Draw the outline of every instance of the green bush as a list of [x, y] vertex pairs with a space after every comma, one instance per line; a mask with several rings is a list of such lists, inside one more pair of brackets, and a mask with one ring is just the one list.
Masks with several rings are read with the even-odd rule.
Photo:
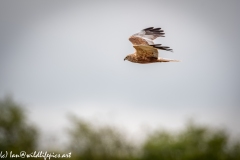
[[[0, 120], [0, 152], [4, 153], [7, 151], [9, 155], [11, 151], [15, 154], [19, 154], [22, 151], [26, 151], [26, 153], [30, 153], [36, 150], [37, 140], [38, 135], [35, 127], [29, 125], [27, 121], [25, 116], [24, 111], [21, 107], [21, 106], [14, 102], [10, 97], [7, 97], [3, 99], [0, 99], [0, 115], [1, 113]], [[6, 159], [13, 159], [8, 156]]]
[[161, 131], [155, 132], [150, 135], [147, 139], [143, 147], [143, 160], [153, 160], [151, 159], [160, 160], [219, 160], [240, 160], [240, 147], [239, 149], [240, 143], [238, 142], [230, 145], [229, 138], [224, 130], [215, 130], [205, 127], [199, 126], [190, 122], [185, 129], [179, 133], [172, 133]]
[[95, 160], [129, 160], [134, 158], [132, 153], [134, 149], [133, 145], [126, 140], [122, 134], [114, 128], [105, 126], [106, 127], [94, 127], [94, 125], [83, 120], [78, 119], [71, 116], [71, 120], [74, 127], [69, 130], [70, 136], [70, 145], [69, 150], [72, 151], [74, 159]]

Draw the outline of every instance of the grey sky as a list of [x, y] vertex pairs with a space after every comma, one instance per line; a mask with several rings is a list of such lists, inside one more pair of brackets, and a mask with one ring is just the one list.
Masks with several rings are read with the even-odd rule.
[[[60, 129], [67, 124], [66, 114], [71, 112], [84, 117], [101, 121], [110, 121], [116, 124], [125, 126], [132, 130], [136, 129], [142, 124], [147, 124], [151, 126], [162, 126], [175, 128], [183, 125], [187, 117], [194, 117], [201, 122], [223, 126], [235, 133], [240, 133], [239, 123], [240, 103], [240, 74], [239, 69], [240, 29], [240, 2], [236, 0], [225, 1], [215, 0], [209, 1], [205, 0], [191, 1], [168, 0], [168, 1], [57, 1], [0, 1], [0, 96], [10, 93], [19, 101], [25, 104], [29, 109], [31, 119], [46, 130]], [[142, 65], [123, 61], [124, 57], [135, 51], [127, 38], [145, 27], [161, 27], [165, 32], [167, 37], [157, 39], [156, 42], [171, 47], [175, 53], [161, 51], [159, 55], [165, 58], [180, 59], [181, 63], [165, 63]]]

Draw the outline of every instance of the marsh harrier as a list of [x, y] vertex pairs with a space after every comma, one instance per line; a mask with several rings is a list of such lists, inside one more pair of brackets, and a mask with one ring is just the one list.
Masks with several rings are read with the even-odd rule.
[[144, 29], [138, 33], [135, 34], [130, 37], [129, 39], [136, 51], [135, 52], [135, 53], [127, 55], [124, 60], [127, 60], [136, 63], [143, 63], [141, 64], [160, 62], [179, 62], [178, 60], [166, 59], [159, 57], [158, 56], [158, 49], [162, 50], [171, 51], [173, 50], [166, 46], [162, 46], [161, 44], [154, 44], [153, 40], [157, 38], [158, 37], [164, 37], [164, 31], [159, 28], [150, 27], [145, 29]]

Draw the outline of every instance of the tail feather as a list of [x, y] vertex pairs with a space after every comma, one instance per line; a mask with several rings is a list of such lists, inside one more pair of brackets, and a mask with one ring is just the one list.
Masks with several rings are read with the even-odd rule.
[[158, 58], [157, 62], [181, 62], [179, 60], [167, 59], [162, 58]]

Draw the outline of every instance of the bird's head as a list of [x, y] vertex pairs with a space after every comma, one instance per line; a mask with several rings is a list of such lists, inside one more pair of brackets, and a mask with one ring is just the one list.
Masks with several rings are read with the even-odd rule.
[[129, 57], [131, 56], [127, 55], [124, 59], [124, 61], [127, 60], [129, 60]]

